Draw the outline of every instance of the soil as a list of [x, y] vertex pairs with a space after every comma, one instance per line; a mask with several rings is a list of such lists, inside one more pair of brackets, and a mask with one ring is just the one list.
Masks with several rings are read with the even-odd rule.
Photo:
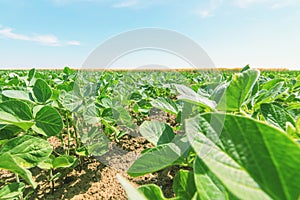
[[[74, 200], [99, 199], [111, 200], [114, 199], [123, 200], [127, 199], [126, 194], [124, 190], [116, 178], [116, 174], [120, 174], [137, 187], [146, 184], [156, 184], [161, 188], [165, 196], [169, 198], [174, 197], [174, 193], [172, 187], [174, 177], [179, 169], [175, 167], [168, 168], [158, 172], [135, 178], [133, 178], [126, 174], [126, 171], [140, 154], [145, 149], [154, 146], [136, 132], [122, 137], [119, 142], [113, 142], [109, 145], [110, 151], [102, 157], [88, 157], [84, 158], [79, 166], [73, 169], [55, 170], [54, 174], [58, 172], [62, 174], [55, 182], [53, 191], [49, 181], [47, 181], [48, 174], [45, 174], [45, 171], [38, 168], [30, 169], [38, 184], [38, 188], [31, 194], [29, 199], [70, 199]], [[168, 115], [161, 111], [153, 110], [149, 118], [144, 120], [157, 120], [174, 125], [175, 121], [174, 117]], [[0, 170], [0, 180], [16, 181], [13, 174]], [[54, 147], [58, 147], [55, 150], [59, 152], [61, 147], [60, 140], [54, 137], [47, 139]], [[25, 193], [33, 189], [27, 188]]]

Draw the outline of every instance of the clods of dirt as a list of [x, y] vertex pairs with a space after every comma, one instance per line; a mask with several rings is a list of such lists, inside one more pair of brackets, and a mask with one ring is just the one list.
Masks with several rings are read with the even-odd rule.
[[[52, 199], [54, 200], [61, 199], [84, 200], [89, 199], [120, 200], [127, 199], [126, 193], [116, 178], [116, 174], [120, 174], [137, 187], [140, 185], [149, 184], [155, 184], [162, 188], [163, 192], [166, 197], [173, 197], [174, 195], [172, 187], [174, 177], [179, 168], [174, 167], [140, 177], [134, 178], [127, 175], [126, 171], [136, 159], [139, 155], [141, 151], [147, 148], [153, 147], [153, 145], [143, 138], [126, 135], [117, 143], [113, 141], [110, 145], [110, 151], [102, 157], [87, 157], [83, 159], [80, 166], [73, 169], [54, 170], [54, 174], [60, 172], [62, 175], [54, 182], [54, 188], [51, 187], [51, 183], [46, 178], [50, 176], [47, 171], [36, 168], [30, 169], [38, 184], [38, 188], [31, 194], [29, 199], [35, 200], [42, 199]], [[1, 171], [0, 180], [15, 181], [15, 176], [7, 171]], [[49, 141], [54, 147], [59, 148], [60, 140], [54, 137], [49, 139]], [[29, 187], [27, 187], [25, 193], [33, 190]]]

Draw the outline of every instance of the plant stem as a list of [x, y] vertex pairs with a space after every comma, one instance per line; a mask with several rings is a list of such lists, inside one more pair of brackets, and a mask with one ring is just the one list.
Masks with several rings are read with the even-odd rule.
[[69, 155], [70, 144], [70, 140], [71, 136], [70, 134], [69, 121], [68, 114], [66, 111], [66, 127], [67, 125], [66, 129], [67, 128], [68, 142], [67, 155]]
[[53, 169], [51, 169], [50, 172], [51, 188], [51, 193], [53, 196], [54, 192], [54, 186], [53, 173]]
[[16, 175], [16, 180], [19, 184], [20, 183], [19, 176], [18, 174], [14, 174]]
[[[19, 175], [18, 174], [14, 174], [16, 175], [16, 179], [17, 183], [20, 183]], [[22, 192], [19, 196], [20, 200], [23, 200], [23, 194]]]
[[78, 128], [77, 124], [78, 125], [77, 123], [78, 119], [75, 123], [74, 120], [74, 116], [72, 119], [72, 125], [74, 130], [74, 134], [76, 139], [75, 138], [76, 144], [76, 148], [79, 148], [80, 146], [80, 141], [79, 143], [80, 138], [78, 134], [77, 126]]

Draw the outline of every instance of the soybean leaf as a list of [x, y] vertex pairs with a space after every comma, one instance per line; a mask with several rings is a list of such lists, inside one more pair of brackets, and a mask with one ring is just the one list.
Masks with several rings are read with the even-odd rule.
[[45, 106], [39, 110], [36, 114], [35, 120], [36, 124], [33, 128], [35, 131], [41, 134], [49, 136], [54, 136], [58, 134], [62, 129], [63, 128], [63, 124], [62, 119], [60, 115], [56, 109], [51, 107], [52, 106]]
[[2, 90], [2, 95], [12, 99], [18, 99], [27, 101], [32, 102], [34, 102], [29, 92], [27, 92], [20, 90], [4, 90], [3, 92]]
[[184, 154], [189, 150], [190, 146], [188, 142], [186, 137], [178, 135], [174, 139], [172, 143], [164, 144], [153, 148], [140, 156], [131, 166], [128, 170], [127, 173], [131, 176], [135, 177], [158, 171], [172, 165], [177, 163], [181, 163], [181, 159]]
[[284, 84], [284, 82], [279, 82], [273, 86], [270, 90], [261, 90], [258, 95], [253, 101], [255, 101], [255, 109], [258, 109], [260, 105], [260, 104], [265, 103], [270, 103], [275, 101], [273, 100], [275, 100], [283, 95], [282, 88]]
[[96, 106], [94, 105], [90, 105], [84, 110], [83, 115], [84, 121], [89, 124], [95, 124], [99, 122], [100, 120], [101, 119], [96, 116], [99, 116], [97, 112]]
[[119, 105], [115, 105], [112, 110], [114, 118], [117, 120], [118, 125], [125, 126], [128, 128], [134, 129], [136, 126], [133, 122], [132, 118], [128, 112], [125, 108]]
[[90, 154], [91, 154], [95, 156], [101, 156], [105, 154], [108, 150], [108, 145], [110, 141], [109, 140], [103, 131], [98, 127], [95, 126], [91, 128], [91, 130], [86, 134], [81, 134], [81, 140], [84, 144], [89, 155]]
[[[32, 113], [28, 105], [25, 103], [21, 101], [13, 100], [8, 100], [10, 101], [5, 101], [0, 103], [0, 112], [2, 113], [0, 117], [0, 123], [7, 124], [11, 124], [16, 126], [24, 130], [28, 130], [34, 123], [31, 121], [32, 117]], [[10, 133], [14, 134], [11, 131], [15, 130], [17, 132], [13, 132], [15, 133], [19, 132], [17, 127], [9, 126], [9, 130], [6, 129], [8, 135]]]
[[294, 120], [286, 110], [280, 106], [273, 103], [274, 104], [261, 104], [260, 106], [261, 112], [263, 115], [266, 121], [273, 125], [278, 127], [285, 131], [286, 129], [286, 123], [289, 122], [295, 126], [295, 124]]
[[4, 154], [0, 154], [0, 160], [1, 160], [0, 164], [0, 168], [7, 170], [14, 173], [18, 174], [28, 183], [34, 188], [36, 188], [36, 183], [33, 181], [31, 172], [23, 167], [18, 164], [20, 163], [16, 162], [16, 161], [10, 153], [2, 153]]
[[25, 184], [21, 182], [19, 183], [10, 183], [4, 186], [0, 191], [0, 198], [1, 200], [5, 200], [18, 199], [19, 196], [22, 195], [25, 188]]
[[296, 122], [296, 130], [299, 135], [300, 133], [300, 117], [299, 117]]
[[62, 155], [54, 159], [52, 165], [53, 163], [53, 168], [67, 168], [73, 166], [74, 164], [77, 160], [78, 159], [73, 156]]
[[80, 92], [75, 92], [78, 90], [73, 90], [73, 92], [68, 92], [62, 91], [59, 97], [60, 100], [65, 108], [72, 112], [77, 112], [82, 111], [84, 107], [83, 102], [83, 98]]
[[229, 85], [229, 83], [222, 83], [216, 87], [213, 92], [210, 98], [211, 99], [215, 101], [216, 103], [220, 103], [219, 102], [224, 94], [226, 90]]
[[170, 143], [173, 139], [175, 135], [172, 129], [169, 125], [156, 121], [146, 121], [140, 126], [139, 130], [142, 136], [144, 137], [150, 142], [155, 145], [165, 144], [166, 143]]
[[143, 194], [146, 198], [146, 199], [151, 200], [155, 199], [156, 200], [165, 200], [166, 198], [164, 196], [162, 191], [160, 187], [154, 184], [146, 184], [148, 185], [144, 185], [138, 188], [137, 190]]
[[177, 115], [179, 111], [177, 106], [171, 99], [167, 98], [160, 97], [156, 99], [151, 102], [152, 106], [159, 109], [169, 113]]
[[147, 200], [147, 198], [139, 191], [133, 186], [132, 187], [131, 183], [121, 176], [122, 175], [117, 174], [117, 178], [118, 180], [121, 184], [125, 190], [126, 191], [128, 200]]
[[23, 130], [19, 127], [14, 125], [9, 125], [11, 124], [6, 125], [0, 124], [0, 146], [1, 144], [1, 140], [7, 140], [12, 138], [22, 131]]
[[29, 69], [28, 76], [27, 80], [30, 82], [34, 77], [36, 72], [35, 68], [32, 68], [30, 71]]
[[30, 168], [37, 165], [40, 162], [46, 159], [50, 155], [52, 151], [52, 147], [47, 141], [40, 138], [26, 135], [25, 135], [15, 138], [11, 139], [5, 143], [4, 143], [0, 149], [0, 155], [5, 153], [9, 153], [19, 164], [21, 166], [26, 168]]
[[44, 169], [48, 170], [53, 169], [53, 161], [55, 158], [55, 156], [54, 155], [50, 155], [49, 157], [41, 162], [39, 162], [37, 166], [42, 169]]
[[49, 99], [50, 99], [52, 95], [52, 91], [50, 87], [45, 81], [41, 79], [37, 79], [33, 87], [33, 91], [34, 95], [38, 101], [44, 103]]
[[28, 105], [25, 103], [21, 101], [13, 100], [9, 100], [11, 101], [5, 101], [1, 103], [0, 104], [0, 111], [3, 111], [11, 114], [19, 118], [19, 119], [26, 120], [30, 120], [34, 117], [32, 117], [32, 113]]
[[194, 162], [194, 175], [197, 192], [200, 198], [200, 199], [207, 200], [213, 200], [217, 199], [221, 200], [230, 199], [234, 199], [234, 197], [229, 198], [230, 195], [226, 188], [222, 183], [209, 169], [202, 160], [197, 157], [196, 158]]
[[250, 66], [248, 65], [247, 65], [240, 71], [243, 72], [249, 70], [250, 70]]
[[175, 84], [175, 86], [180, 95], [178, 98], [179, 99], [196, 104], [205, 108], [213, 109], [217, 106], [216, 105], [215, 101], [213, 101], [207, 98], [200, 95], [193, 90], [186, 86], [182, 85]]
[[3, 125], [9, 124], [14, 125], [18, 127], [19, 127], [24, 130], [28, 130], [30, 128], [34, 125], [34, 122], [30, 121], [28, 121], [22, 120], [15, 116], [6, 112], [0, 111], [0, 124], [5, 124]]
[[187, 170], [183, 170], [181, 169], [175, 176], [173, 182], [173, 189], [175, 194], [178, 199], [192, 199], [196, 192], [196, 188], [194, 180], [194, 176], [193, 172]]
[[246, 99], [249, 94], [251, 93], [252, 89], [254, 86], [259, 77], [260, 73], [258, 70], [247, 70], [242, 73], [238, 73], [234, 74], [230, 83], [223, 95], [219, 101], [217, 107], [218, 110], [225, 111], [239, 111], [242, 105]]
[[74, 72], [72, 69], [67, 66], [65, 66], [63, 70], [63, 72], [67, 75], [72, 75]]
[[280, 82], [284, 82], [284, 80], [282, 79], [272, 79], [262, 84], [261, 89], [264, 90], [271, 90], [271, 88], [272, 88], [277, 84]]
[[[238, 198], [245, 199], [298, 199], [300, 194], [300, 171], [298, 170], [300, 163], [300, 146], [293, 141], [283, 132], [275, 128], [249, 118], [238, 116], [213, 113], [209, 114], [199, 115], [193, 118], [187, 120], [186, 131], [190, 142], [199, 157], [206, 165], [225, 186], [231, 192]], [[224, 125], [220, 135], [220, 140], [217, 142], [210, 138], [210, 135], [216, 135], [219, 130], [219, 125], [209, 123], [212, 117], [216, 118], [219, 124], [223, 121]]]
[[19, 90], [4, 90], [3, 92], [2, 90], [2, 95], [3, 95], [9, 98], [15, 99], [26, 100], [24, 101], [34, 102], [29, 92], [27, 92]]

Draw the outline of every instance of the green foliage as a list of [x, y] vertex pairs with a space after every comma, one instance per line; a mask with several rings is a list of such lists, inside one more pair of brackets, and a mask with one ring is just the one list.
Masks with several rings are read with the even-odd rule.
[[48, 84], [43, 80], [41, 79], [37, 79], [33, 87], [33, 91], [34, 95], [36, 98], [38, 102], [40, 102], [45, 103], [52, 95], [52, 91]]
[[189, 150], [189, 144], [186, 137], [184, 136], [176, 136], [172, 142], [165, 144], [159, 145], [153, 148], [149, 151], [147, 151], [140, 156], [127, 171], [128, 174], [134, 177], [139, 176], [160, 170], [177, 163], [181, 163], [182, 159], [181, 158], [183, 154]]
[[172, 129], [169, 125], [156, 121], [146, 121], [140, 126], [139, 130], [142, 136], [144, 137], [150, 142], [155, 145], [157, 145], [169, 143], [172, 141], [175, 135]]
[[260, 109], [266, 121], [273, 125], [278, 127], [282, 129], [282, 130], [286, 130], [286, 124], [289, 122], [293, 125], [295, 126], [295, 121], [287, 111], [279, 105], [277, 105], [273, 103], [274, 104], [262, 104], [260, 105]]
[[[0, 168], [16, 174], [15, 182], [1, 180], [0, 199], [23, 199], [23, 194], [28, 195], [37, 186], [30, 170], [34, 167], [44, 169], [53, 193], [55, 182], [71, 168], [82, 167], [84, 156], [104, 156], [110, 149], [110, 142], [120, 142], [123, 136], [140, 133], [154, 147], [143, 150], [127, 171], [129, 175], [135, 177], [159, 171], [163, 174], [171, 169], [178, 169], [173, 180], [173, 200], [190, 199], [285, 199], [292, 200], [300, 198], [299, 166], [300, 149], [300, 71], [288, 71], [278, 72], [254, 70], [247, 66], [240, 71], [220, 71], [146, 72], [75, 71], [67, 67], [60, 71], [41, 71], [33, 69], [29, 71], [0, 71]], [[118, 175], [120, 182], [127, 192], [129, 199], [167, 199], [159, 186], [152, 184], [143, 185], [136, 188], [125, 179]], [[53, 138], [61, 142], [60, 151], [54, 151], [49, 141]]]
[[25, 188], [25, 184], [23, 183], [10, 183], [3, 187], [0, 191], [0, 199], [2, 200], [6, 200], [17, 199], [23, 192]]
[[56, 109], [50, 106], [44, 106], [37, 112], [35, 118], [35, 123], [36, 121], [35, 127], [33, 127], [34, 130], [39, 133], [48, 136], [54, 136], [58, 134], [62, 129], [63, 128], [63, 124], [62, 119], [60, 115]]
[[[207, 114], [189, 119], [186, 127], [186, 131], [190, 142], [199, 157], [205, 164], [223, 183], [233, 194], [239, 198], [246, 199], [264, 199], [268, 198], [273, 199], [297, 199], [300, 194], [299, 181], [295, 178], [300, 175], [297, 169], [300, 163], [300, 159], [296, 159], [300, 156], [300, 147], [295, 143], [285, 134], [276, 129], [249, 118], [227, 114], [228, 115], [218, 114]], [[211, 118], [215, 118], [217, 123], [224, 119], [224, 126], [221, 132], [214, 127], [210, 125]], [[216, 141], [214, 135], [220, 135], [219, 141]]]
[[196, 190], [196, 188], [194, 178], [194, 173], [190, 171], [184, 170], [180, 170], [176, 175], [173, 182], [173, 189], [175, 194], [178, 199], [192, 199], [195, 194]]
[[219, 101], [217, 107], [218, 110], [225, 111], [229, 111], [233, 112], [236, 111], [240, 111], [241, 107], [253, 88], [260, 75], [259, 71], [255, 70], [247, 70], [241, 73], [234, 74], [232, 79], [229, 84], [220, 100]]

